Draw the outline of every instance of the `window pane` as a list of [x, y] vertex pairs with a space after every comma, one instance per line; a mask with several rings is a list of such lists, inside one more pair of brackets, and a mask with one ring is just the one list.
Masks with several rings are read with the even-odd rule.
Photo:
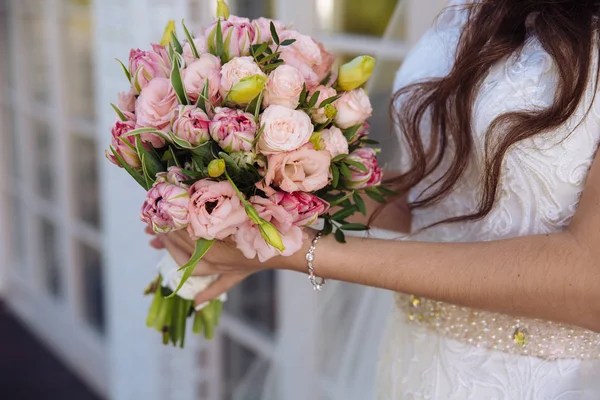
[[[328, 32], [360, 34], [365, 35], [382, 36], [391, 18], [398, 3], [398, 0], [379, 0], [375, 1], [355, 0], [314, 0], [318, 19], [321, 30]], [[402, 27], [399, 31], [403, 31]]]
[[44, 5], [44, 0], [30, 0], [21, 2], [22, 13], [18, 24], [21, 28], [20, 36], [22, 37], [23, 47], [22, 55], [24, 63], [23, 68], [25, 69], [24, 73], [27, 78], [27, 86], [29, 91], [29, 95], [36, 99], [44, 101], [47, 100], [49, 91], [49, 61], [46, 51], [48, 47], [48, 43], [46, 32], [45, 34], [47, 19], [43, 11]]
[[225, 310], [231, 314], [243, 320], [257, 329], [267, 334], [273, 334], [276, 329], [275, 281], [275, 271], [265, 271], [258, 274], [252, 275], [241, 284], [230, 291], [228, 299], [225, 303]]
[[71, 137], [72, 166], [74, 194], [75, 198], [76, 216], [80, 219], [96, 227], [99, 227], [100, 215], [99, 194], [98, 187], [99, 183], [97, 166], [98, 167], [96, 147], [94, 140], [74, 133]]
[[48, 200], [53, 200], [55, 195], [55, 190], [54, 167], [52, 159], [54, 151], [53, 139], [50, 133], [50, 128], [47, 122], [33, 120], [32, 124], [33, 142], [35, 147], [34, 151], [36, 167], [35, 171], [36, 181], [36, 192], [42, 197]]
[[233, 14], [252, 19], [262, 17], [273, 18], [273, 0], [238, 0], [234, 2], [229, 2], [231, 6], [231, 10]]
[[11, 258], [12, 263], [18, 275], [25, 278], [27, 275], [25, 268], [25, 261], [24, 257], [25, 253], [25, 244], [27, 243], [25, 235], [25, 219], [23, 203], [18, 197], [13, 195], [8, 203], [9, 209], [7, 215], [9, 219], [10, 232], [12, 232], [8, 239], [8, 242], [10, 246]]
[[62, 291], [61, 282], [61, 277], [59, 251], [59, 243], [57, 231], [55, 225], [50, 222], [45, 220], [40, 220], [40, 242], [43, 259], [41, 260], [46, 288], [47, 288], [48, 292], [54, 296], [59, 297]]
[[68, 76], [65, 76], [65, 86], [68, 102], [68, 111], [72, 116], [90, 119], [94, 117], [94, 73], [92, 59], [92, 49], [93, 45], [91, 11], [90, 2], [86, 0], [63, 0], [62, 27], [62, 46], [64, 53], [64, 59], [68, 61]]
[[223, 362], [223, 370], [222, 391], [224, 400], [260, 400], [268, 363], [249, 349], [239, 344], [225, 335], [222, 340]]
[[5, 176], [8, 177], [8, 181], [12, 184], [16, 182], [21, 173], [20, 169], [15, 165], [16, 157], [16, 137], [13, 124], [13, 108], [10, 106], [4, 106], [1, 110], [2, 114], [0, 118], [2, 122], [2, 140], [4, 144], [2, 150], [3, 165], [2, 165]]
[[104, 291], [102, 267], [102, 262], [100, 253], [96, 250], [87, 245], [80, 243], [79, 248], [83, 280], [82, 285], [84, 291], [83, 296], [84, 302], [83, 306], [84, 310], [84, 314], [86, 321], [101, 333], [104, 333], [105, 327], [104, 300]]
[[0, 68], [2, 71], [2, 76], [0, 76], [2, 83], [5, 87], [3, 89], [12, 85], [12, 69], [11, 64], [12, 60], [11, 56], [10, 39], [10, 19], [8, 2], [4, 1], [0, 3], [0, 56], [3, 64]]

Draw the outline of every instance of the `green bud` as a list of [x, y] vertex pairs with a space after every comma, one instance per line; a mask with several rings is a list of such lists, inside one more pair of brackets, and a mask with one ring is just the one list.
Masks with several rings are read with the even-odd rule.
[[337, 108], [333, 105], [331, 104], [327, 104], [324, 108], [326, 118], [330, 119], [330, 120], [335, 118], [336, 117], [338, 112]]
[[227, 100], [242, 105], [247, 105], [260, 94], [266, 84], [267, 76], [257, 74], [242, 79], [231, 89], [227, 96]]
[[367, 56], [361, 56], [341, 66], [339, 70], [337, 88], [343, 91], [351, 91], [361, 86], [368, 81], [375, 67], [376, 61], [373, 57]]
[[259, 226], [263, 223], [264, 220], [260, 217], [257, 211], [253, 206], [248, 203], [245, 204], [245, 209], [246, 213], [252, 222]]
[[230, 14], [229, 8], [225, 1], [223, 0], [218, 0], [217, 3], [217, 18], [222, 18], [226, 20], [229, 18]]
[[314, 146], [315, 150], [324, 150], [325, 146], [322, 140], [322, 133], [320, 132], [313, 132], [309, 140], [310, 143]]
[[207, 168], [208, 170], [208, 175], [213, 178], [216, 178], [220, 176], [225, 172], [226, 168], [226, 164], [224, 160], [222, 159], [214, 159], [209, 163]]
[[170, 43], [172, 38], [172, 34], [176, 32], [176, 28], [175, 21], [173, 20], [169, 20], [164, 30], [164, 32], [160, 42], [158, 43], [162, 46], [166, 46]]
[[260, 232], [262, 236], [269, 245], [275, 248], [281, 252], [285, 251], [285, 247], [283, 243], [280, 235], [277, 229], [270, 223], [262, 219], [262, 224], [258, 225]]

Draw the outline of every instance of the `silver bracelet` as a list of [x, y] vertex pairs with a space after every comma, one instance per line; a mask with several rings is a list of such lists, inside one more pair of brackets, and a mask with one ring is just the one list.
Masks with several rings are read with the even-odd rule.
[[312, 285], [314, 290], [318, 291], [322, 290], [326, 282], [326, 280], [322, 278], [318, 278], [315, 274], [313, 262], [314, 260], [314, 253], [316, 249], [316, 246], [319, 240], [323, 235], [323, 231], [319, 231], [315, 236], [309, 249], [306, 255], [307, 264], [309, 273], [308, 278]]

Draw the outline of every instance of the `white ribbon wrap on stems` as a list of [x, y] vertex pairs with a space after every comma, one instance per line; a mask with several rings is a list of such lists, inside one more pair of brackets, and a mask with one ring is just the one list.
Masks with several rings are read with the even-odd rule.
[[[180, 267], [168, 252], [161, 260], [158, 265], [159, 272], [162, 277], [162, 285], [167, 288], [173, 291], [177, 288], [182, 278], [184, 271], [179, 271]], [[187, 300], [194, 300], [197, 294], [203, 291], [215, 281], [218, 277], [218, 275], [213, 275], [211, 276], [190, 276], [177, 293], [177, 296]], [[198, 312], [210, 303], [208, 302], [204, 302], [195, 307]], [[218, 299], [225, 303], [227, 298], [227, 294], [223, 293]]]

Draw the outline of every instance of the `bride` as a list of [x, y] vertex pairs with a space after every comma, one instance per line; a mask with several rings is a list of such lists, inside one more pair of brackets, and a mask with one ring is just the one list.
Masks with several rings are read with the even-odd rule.
[[[222, 274], [220, 278], [196, 299], [197, 304], [216, 297], [252, 273], [268, 268], [283, 268], [308, 274], [306, 253], [315, 246], [314, 273], [320, 277], [382, 288], [398, 293], [383, 347], [377, 389], [378, 399], [600, 399], [600, 246], [600, 160], [594, 160], [600, 138], [599, 59], [599, 27], [600, 3], [596, 0], [454, 0], [411, 53], [398, 73], [391, 111], [400, 137], [400, 153], [390, 181], [401, 195], [385, 208], [370, 204], [371, 233], [368, 238], [353, 237], [343, 246], [330, 237], [306, 241], [303, 252], [263, 264], [245, 258], [227, 242], [216, 243], [194, 272], [200, 275]], [[186, 263], [194, 247], [185, 234], [176, 233], [153, 240], [155, 246], [165, 246], [179, 263]]]

